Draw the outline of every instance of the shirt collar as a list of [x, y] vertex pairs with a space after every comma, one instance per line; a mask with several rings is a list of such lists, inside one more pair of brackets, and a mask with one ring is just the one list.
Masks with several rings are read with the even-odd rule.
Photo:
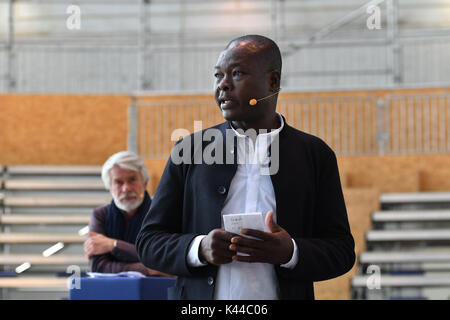
[[[272, 138], [279, 134], [279, 132], [283, 129], [284, 125], [284, 121], [283, 118], [280, 113], [276, 112], [281, 124], [279, 128], [273, 130], [273, 129], [269, 131], [266, 133], [262, 133], [258, 134], [258, 137], [262, 135], [263, 136], [267, 135], [268, 136], [272, 136]], [[238, 132], [233, 126], [230, 120], [230, 126], [235, 134], [239, 137], [244, 138], [248, 137], [247, 136]]]

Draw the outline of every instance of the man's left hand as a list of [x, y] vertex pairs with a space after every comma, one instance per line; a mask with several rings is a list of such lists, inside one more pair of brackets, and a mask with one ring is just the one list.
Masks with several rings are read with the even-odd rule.
[[248, 256], [236, 255], [233, 256], [233, 260], [248, 262], [257, 262], [268, 263], [276, 265], [285, 264], [291, 260], [294, 248], [291, 236], [286, 231], [273, 221], [273, 212], [271, 209], [266, 215], [265, 223], [271, 232], [265, 232], [252, 229], [244, 229], [240, 232], [245, 235], [254, 237], [258, 239], [252, 239], [240, 236], [234, 236], [231, 240], [230, 250], [248, 254]]

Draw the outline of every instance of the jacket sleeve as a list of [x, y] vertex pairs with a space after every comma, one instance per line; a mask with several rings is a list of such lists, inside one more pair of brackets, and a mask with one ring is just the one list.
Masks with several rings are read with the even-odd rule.
[[101, 255], [97, 255], [90, 258], [89, 264], [91, 272], [108, 273], [117, 273], [125, 271], [137, 271], [145, 275], [148, 275], [148, 271], [142, 263], [138, 262], [131, 263], [129, 262], [123, 262], [116, 259], [110, 254], [103, 254]]
[[135, 247], [136, 246], [131, 243], [125, 241], [119, 240], [117, 240], [117, 246], [112, 250], [111, 255], [118, 260], [125, 262], [138, 262], [139, 260], [137, 254], [137, 252]]
[[322, 142], [316, 152], [318, 166], [316, 175], [317, 187], [316, 196], [314, 200], [313, 225], [312, 236], [307, 238], [294, 238], [298, 247], [298, 264], [292, 269], [277, 267], [277, 271], [282, 277], [298, 279], [304, 281], [321, 281], [337, 277], [349, 271], [355, 263], [354, 240], [351, 233], [345, 204], [340, 181], [338, 168], [335, 154], [329, 147]]
[[[110, 253], [92, 256], [89, 260], [89, 268], [91, 272], [114, 273], [125, 271], [138, 271], [146, 275], [147, 271], [144, 265], [139, 262], [136, 251], [135, 246], [127, 242], [118, 240], [118, 246]], [[89, 227], [90, 231], [106, 235], [106, 218], [107, 210], [105, 206], [94, 210], [90, 220]]]
[[198, 234], [184, 233], [182, 228], [183, 218], [184, 182], [186, 165], [182, 164], [176, 164], [169, 158], [162, 176], [154, 196], [149, 210], [144, 219], [140, 232], [137, 237], [136, 244], [137, 251], [140, 261], [147, 267], [166, 273], [178, 276], [187, 276], [192, 275], [190, 268], [187, 263], [187, 258], [189, 246], [191, 242]]

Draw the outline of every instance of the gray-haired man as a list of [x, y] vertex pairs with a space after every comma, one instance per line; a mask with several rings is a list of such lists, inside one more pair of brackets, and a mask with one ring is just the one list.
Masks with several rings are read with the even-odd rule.
[[110, 192], [113, 199], [110, 204], [94, 209], [89, 226], [89, 237], [84, 244], [84, 250], [89, 259], [91, 272], [98, 272], [115, 273], [125, 271], [138, 271], [146, 275], [163, 275], [158, 272], [147, 268], [139, 261], [134, 244], [143, 220], [151, 204], [151, 199], [146, 189], [149, 178], [148, 170], [141, 158], [131, 151], [122, 151], [111, 156], [104, 164], [102, 170], [102, 179], [106, 187]]

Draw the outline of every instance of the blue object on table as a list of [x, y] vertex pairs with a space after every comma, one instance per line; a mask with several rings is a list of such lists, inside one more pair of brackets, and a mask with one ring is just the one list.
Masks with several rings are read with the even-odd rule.
[[167, 289], [174, 286], [175, 282], [175, 278], [157, 277], [129, 277], [131, 278], [123, 277], [93, 278], [80, 278], [80, 289], [75, 288], [75, 283], [72, 279], [74, 288], [70, 289], [69, 296], [69, 300], [167, 300]]
[[0, 271], [0, 277], [18, 277], [18, 274], [16, 272], [6, 271]]

